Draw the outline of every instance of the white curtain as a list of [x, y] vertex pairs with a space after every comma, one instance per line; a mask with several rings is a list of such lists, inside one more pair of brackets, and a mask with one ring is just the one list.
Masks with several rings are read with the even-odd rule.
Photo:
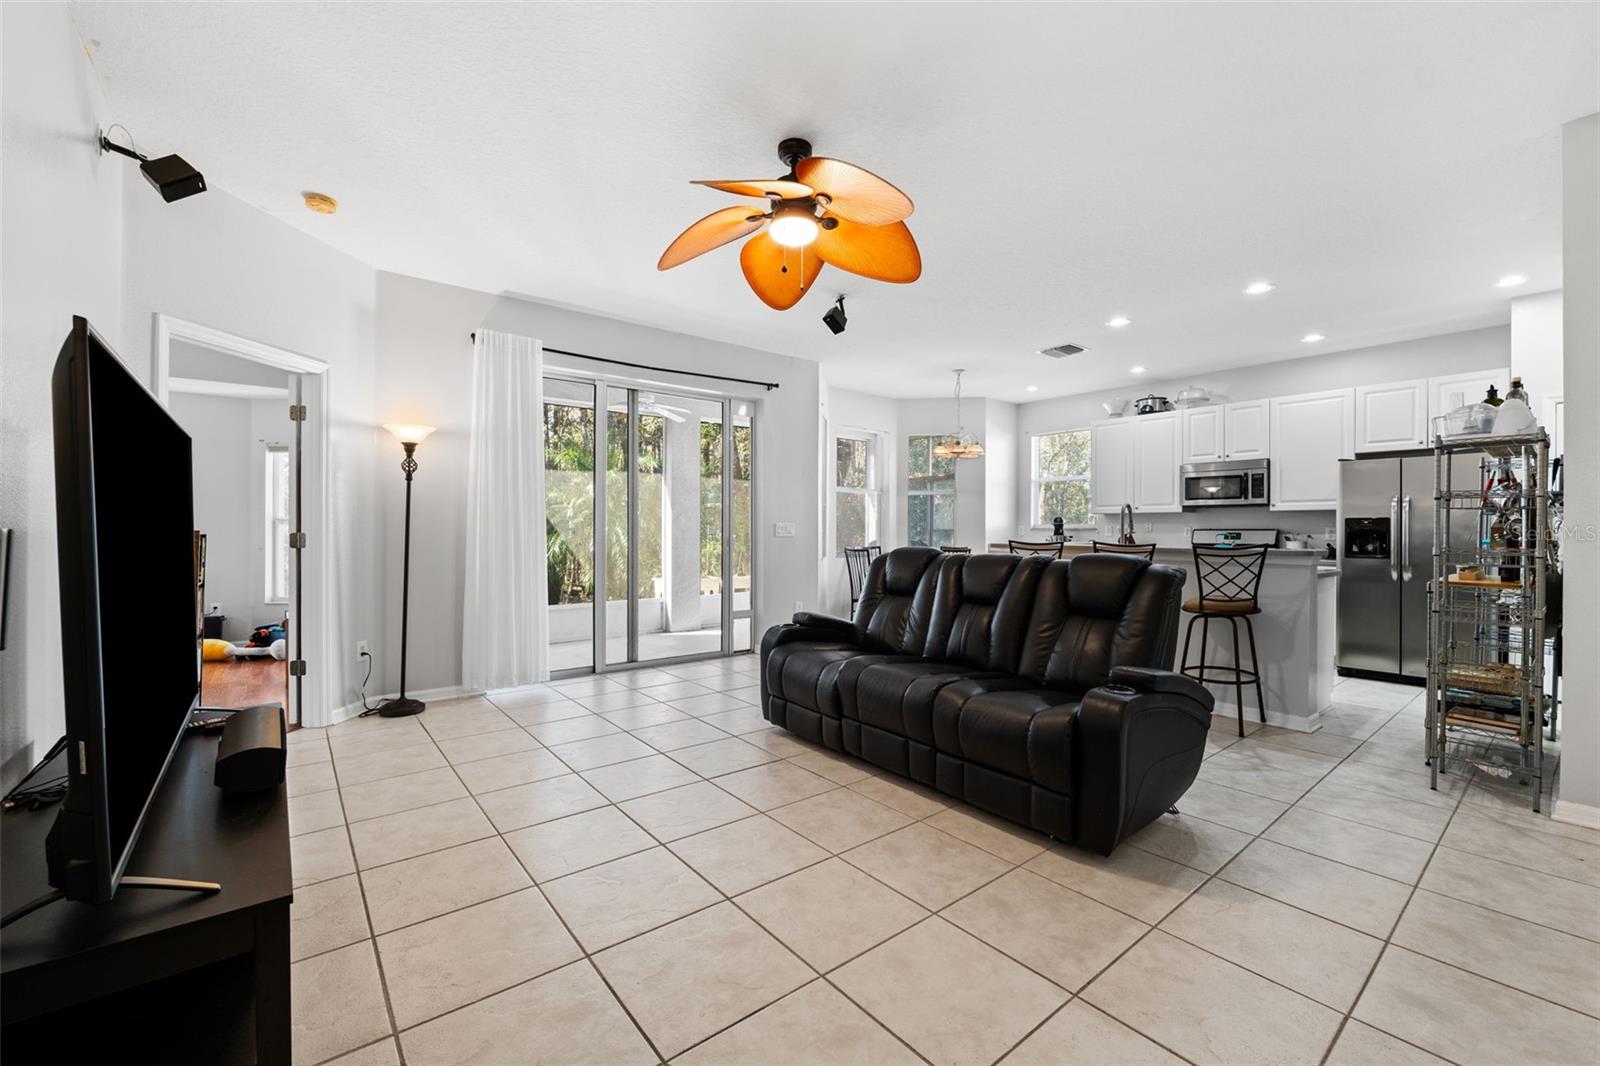
[[462, 662], [464, 684], [470, 689], [494, 690], [530, 684], [547, 678], [546, 619], [546, 514], [544, 476], [544, 435], [541, 342], [531, 338], [479, 329], [474, 343], [471, 434], [468, 467]]

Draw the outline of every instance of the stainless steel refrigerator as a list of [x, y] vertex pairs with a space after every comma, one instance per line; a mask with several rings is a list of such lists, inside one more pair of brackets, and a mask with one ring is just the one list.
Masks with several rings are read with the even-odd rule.
[[[1340, 673], [1424, 682], [1427, 671], [1428, 621], [1427, 586], [1431, 579], [1434, 518], [1434, 455], [1430, 452], [1411, 456], [1347, 460], [1340, 461], [1340, 563], [1336, 662]], [[1455, 483], [1471, 485], [1477, 475], [1478, 461], [1472, 456], [1456, 456]], [[1471, 529], [1461, 535], [1470, 539]]]

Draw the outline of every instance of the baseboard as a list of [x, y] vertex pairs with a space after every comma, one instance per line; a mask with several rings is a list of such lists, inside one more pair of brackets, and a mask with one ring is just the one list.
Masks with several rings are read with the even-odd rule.
[[[465, 686], [458, 685], [408, 692], [408, 697], [428, 702], [484, 695], [482, 689], [472, 689]], [[359, 716], [366, 710], [362, 702], [358, 701], [335, 709], [330, 718], [329, 725], [337, 724]], [[397, 698], [397, 692], [367, 698], [367, 702], [375, 706], [383, 700]]]
[[[1289, 730], [1308, 733], [1317, 731], [1321, 725], [1321, 712], [1314, 712], [1304, 715], [1289, 715], [1275, 710], [1269, 705], [1266, 716], [1267, 720], [1266, 724]], [[1213, 714], [1215, 719], [1230, 720], [1238, 717], [1235, 708], [1231, 701], [1218, 700], [1214, 705]], [[1260, 723], [1260, 713], [1251, 695], [1247, 694], [1245, 706], [1245, 719], [1247, 723]]]
[[1552, 804], [1550, 816], [1552, 820], [1591, 829], [1600, 830], [1600, 807], [1564, 800], [1558, 797]]

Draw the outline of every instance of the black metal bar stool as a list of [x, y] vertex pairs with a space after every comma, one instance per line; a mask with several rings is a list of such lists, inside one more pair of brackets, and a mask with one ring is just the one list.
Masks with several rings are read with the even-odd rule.
[[[1252, 683], [1256, 690], [1261, 721], [1266, 722], [1263, 690], [1251, 616], [1260, 613], [1257, 597], [1267, 551], [1267, 546], [1205, 547], [1194, 545], [1193, 551], [1200, 596], [1183, 602], [1182, 610], [1193, 615], [1186, 630], [1181, 672], [1204, 684], [1232, 684], [1236, 689], [1239, 736], [1243, 738], [1244, 686]], [[1230, 623], [1233, 635], [1234, 664], [1206, 665], [1209, 622], [1214, 618], [1224, 618]], [[1195, 622], [1203, 623], [1199, 663], [1190, 665], [1188, 657]], [[1243, 668], [1238, 637], [1238, 622], [1243, 620], [1251, 653], [1251, 668]]]
[[1125, 554], [1137, 556], [1153, 562], [1156, 544], [1152, 543], [1147, 544], [1112, 542], [1093, 540], [1091, 544], [1093, 553], [1102, 553]]

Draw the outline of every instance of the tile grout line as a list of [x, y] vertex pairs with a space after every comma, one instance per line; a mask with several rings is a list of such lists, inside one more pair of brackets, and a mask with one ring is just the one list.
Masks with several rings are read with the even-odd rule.
[[[1149, 923], [1146, 929], [1133, 941], [1128, 945], [1114, 958], [1089, 978], [1080, 988], [1079, 992], [1074, 994], [1074, 998], [1080, 998], [1083, 992], [1090, 988], [1105, 974], [1113, 967], [1131, 952], [1153, 932], [1160, 928], [1162, 923], [1182, 906], [1202, 890], [1210, 883], [1214, 880], [1221, 879], [1220, 874], [1233, 860], [1249, 846], [1248, 843], [1232, 856], [1214, 872], [1206, 874], [1204, 879], [1185, 894], [1182, 899], [1173, 905], [1169, 910], [1165, 912], [1157, 922]], [[1163, 929], [1162, 931], [1165, 935], [1170, 936], [1191, 947], [1221, 961], [1226, 964], [1233, 966], [1258, 978], [1269, 982], [1288, 991], [1292, 994], [1331, 1011], [1332, 1009], [1309, 996], [1262, 974], [1257, 973], [1246, 966], [1242, 964], [1226, 958], [1199, 945], [1195, 945]], [[1104, 1013], [1151, 1042], [1154, 1043], [1175, 1054], [1177, 1053], [1165, 1045], [1126, 1020], [1119, 1017], [1107, 1011], [1101, 1011]], [[1287, 805], [1285, 809], [1277, 815], [1257, 833], [1253, 835], [1252, 843], [1263, 838], [1264, 834], [1274, 825], [1292, 810], [1298, 802], [1298, 799], [1294, 802]], [[1336, 1029], [1327, 1046], [1323, 1051], [1322, 1055], [1319, 1059], [1320, 1063], [1330, 1053], [1333, 1046], [1343, 1028], [1342, 1020], [1340, 1024]], [[1010, 1047], [1006, 1051], [1000, 1058], [1002, 1059], [1007, 1055], [1013, 1053], [1020, 1044], [1024, 1040], [1039, 1028], [1043, 1026], [1046, 1022], [1042, 1022], [1015, 1044]], [[1339, 760], [1334, 766], [1329, 768], [1321, 778], [1317, 778], [1319, 782], [1350, 757], [1347, 755]], [[1359, 1000], [1360, 992], [1352, 1003], [1352, 1009]], [[1267, 896], [1263, 898], [1273, 899], [1277, 902], [1284, 902], [1273, 897]], [[1090, 1000], [1084, 999], [1091, 1006], [1097, 1006]], [[1391, 721], [1394, 714], [1398, 714], [1400, 710], [1396, 710], [1391, 716]], [[1183, 866], [1185, 865], [1180, 863], [1173, 863], [1176, 865]], [[1196, 868], [1184, 866], [1187, 869], [1194, 869]], [[1164, 855], [1156, 857], [1165, 859]], [[1195, 870], [1199, 873], [1206, 873], [1203, 871]], [[1397, 915], [1396, 922], [1399, 920], [1399, 915]], [[1168, 863], [1174, 860], [1167, 859]], [[1254, 891], [1247, 888], [1246, 891]], [[1054, 1014], [1059, 1012], [1052, 1012], [1052, 1017]], [[1185, 1057], [1179, 1055], [1180, 1059]], [[1315, 917], [1324, 917], [1319, 915]], [[1302, 908], [1294, 908], [1299, 910]], [[1403, 907], [1401, 913], [1403, 915]], [[1332, 920], [1324, 918], [1324, 920]]]
[[[1390, 947], [1394, 934], [1401, 924], [1441, 843], [1435, 842], [1415, 881], [1411, 886], [1404, 903], [1396, 914], [1395, 918], [1381, 944], [1379, 951], [1348, 1010], [1344, 1012], [1334, 1036], [1319, 1062], [1325, 1064], [1339, 1038], [1346, 1029]], [[1466, 792], [1465, 787], [1452, 810], [1450, 820], [1440, 835], [1440, 842], [1464, 800]], [[1420, 1047], [1364, 1020], [1361, 1023], [1414, 1047]], [[1421, 1048], [1429, 1053], [1444, 1057], [1431, 1049]], [[1473, 775], [1468, 775], [1468, 784]]]
[[[659, 841], [651, 847], [661, 847], [674, 857], [677, 861], [682, 862], [684, 861], [673, 848], [673, 845], [682, 840], [687, 840], [700, 835], [716, 831], [718, 829], [743, 821], [749, 821], [754, 820], [757, 816], [767, 818], [775, 824], [781, 826], [788, 832], [795, 832], [792, 828], [785, 826], [773, 816], [773, 812], [784, 808], [790, 806], [805, 802], [818, 796], [827, 795], [838, 791], [842, 789], [847, 789], [856, 795], [873, 803], [878, 803], [880, 802], [867, 795], [849, 787], [852, 785], [858, 783], [866, 778], [859, 778], [854, 781], [847, 783], [842, 782], [829, 778], [824, 775], [816, 775], [829, 782], [832, 787], [825, 790], [810, 797], [805, 797], [771, 808], [764, 810], [757, 808], [749, 815], [743, 818], [734, 819], [733, 821], [724, 823], [719, 826], [712, 826], [672, 841], [659, 840], [656, 836], [647, 829], [640, 825], [641, 831], [642, 829], [648, 838]], [[1027, 861], [1032, 861], [1032, 857], [1020, 863], [1007, 858], [1004, 856], [997, 855], [993, 852], [979, 844], [963, 839], [945, 831], [935, 824], [928, 827], [934, 829], [944, 835], [949, 837], [954, 841], [974, 848], [982, 852], [987, 855], [993, 856], [1006, 864], [1007, 868], [990, 879], [954, 900], [946, 904], [937, 911], [930, 911], [919, 902], [914, 900], [911, 901], [927, 913], [911, 926], [906, 928], [912, 928], [927, 921], [927, 918], [937, 916], [943, 918], [943, 912], [949, 908], [955, 905], [972, 894], [980, 891], [997, 880], [1008, 875], [1012, 872], [1018, 869], [1025, 869]], [[880, 941], [872, 945], [848, 959], [831, 968], [825, 973], [817, 971], [816, 967], [812, 966], [802, 958], [800, 961], [815, 973], [819, 979], [826, 981], [832, 987], [842, 995], [844, 995], [843, 990], [834, 985], [828, 975], [834, 972], [858, 958], [862, 955], [874, 949], [895, 936], [898, 936], [907, 930], [899, 930], [883, 941]], [[723, 898], [717, 902], [708, 906], [718, 906], [722, 901], [733, 902], [735, 907], [759, 928], [770, 937], [775, 940], [788, 951], [794, 955], [794, 949], [789, 946], [782, 938], [775, 935], [768, 929], [752, 916], [745, 912], [738, 902], [721, 889], [714, 885], [710, 887]], [[938, 809], [906, 823], [905, 825], [895, 827], [873, 837], [866, 841], [863, 841], [853, 845], [851, 849], [845, 849], [846, 851], [863, 846], [890, 834], [898, 832], [902, 829], [908, 828], [912, 826], [928, 822], [928, 820], [937, 816], [947, 809], [958, 809], [952, 808], [947, 805], [942, 804]], [[773, 883], [786, 877], [791, 876], [795, 873], [800, 871], [825, 862], [834, 857], [843, 858], [843, 852], [835, 853], [828, 849], [822, 849], [828, 853], [823, 858], [819, 859], [815, 862], [799, 868], [798, 870], [791, 870], [777, 877], [771, 878], [757, 885], [753, 885], [748, 888], [741, 890], [740, 895], [744, 894]], [[758, 764], [772, 766], [779, 762], [792, 762], [792, 760], [803, 757], [811, 752], [821, 751], [825, 752], [827, 749], [805, 745], [808, 750], [789, 755], [777, 755], [766, 763]], [[689, 1046], [693, 1047], [705, 1042], [726, 1029], [738, 1024], [755, 1013], [765, 1009], [773, 1004], [768, 1003], [745, 1015], [722, 1029], [701, 1039], [695, 1044]], [[628, 802], [613, 800], [610, 796], [605, 796], [602, 792], [602, 796], [606, 802], [599, 807], [595, 808], [591, 808], [591, 810], [603, 809], [605, 807], [613, 807], [617, 809], [632, 822], [637, 825], [638, 823], [628, 815], [627, 811], [621, 811], [620, 802]], [[1033, 973], [1038, 973], [1026, 964], [1014, 959], [1007, 953], [984, 940], [981, 937], [977, 939], [987, 947], [995, 951], [1004, 957], [1014, 962]], [[1258, 833], [1254, 835], [1252, 839], [1259, 839], [1263, 833], [1270, 829], [1272, 824], [1275, 824], [1277, 820], [1300, 803], [1304, 798], [1304, 793], [1302, 796], [1294, 802], [1287, 805], [1285, 811], [1282, 813]], [[865, 1008], [860, 1008], [860, 1004], [855, 1004], [870, 1018], [877, 1024], [881, 1026], [897, 1040], [904, 1044], [905, 1040], [898, 1035], [894, 1030], [872, 1015], [870, 1011], [866, 1011]], [[1045, 1021], [1039, 1024], [1042, 1025], [1048, 1022], [1049, 1018], [1053, 1017], [1062, 1009], [1063, 1009], [1075, 999], [1080, 997], [1070, 989], [1063, 989], [1067, 994], [1067, 1000], [1062, 1005], [1052, 1012], [1046, 1017]], [[699, 909], [673, 919], [672, 922], [663, 923], [663, 925], [657, 926], [649, 930], [642, 931], [634, 936], [643, 936], [650, 932], [653, 932], [682, 919], [709, 908]], [[1327, 774], [1352, 756], [1366, 741], [1361, 741], [1353, 751], [1339, 758], [1339, 761], [1335, 763], [1333, 767], [1330, 767], [1328, 771], [1325, 771], [1323, 775], [1316, 780], [1320, 781], [1326, 778]], [[517, 827], [517, 830], [505, 830], [503, 831], [490, 820], [490, 824], [494, 831], [492, 835], [504, 841], [505, 836], [507, 832], [514, 832], [527, 827]], [[884, 884], [871, 874], [857, 866], [849, 859], [843, 860], [853, 868], [857, 870], [870, 879], [880, 884]], [[636, 1027], [638, 1026], [637, 1020], [633, 1018], [631, 1011], [628, 1010], [625, 1004], [621, 1004], [620, 997], [616, 996], [615, 990], [609, 986], [610, 984], [607, 980], [606, 984], [613, 997], [615, 997], [624, 1010], [635, 1023]], [[709, 778], [705, 777], [691, 767], [685, 766], [685, 769], [696, 776], [701, 781], [714, 784], [716, 783], [714, 778]], [[592, 966], [592, 955], [583, 948], [582, 944], [577, 942], [577, 938], [573, 937], [574, 942], [578, 944], [578, 947], [584, 958], [589, 959]], [[532, 887], [540, 887], [543, 883], [532, 877], [531, 873], [528, 873], [524, 865], [524, 872], [529, 878], [532, 883]], [[1083, 895], [1070, 887], [1071, 886], [1062, 885], [1058, 882], [1051, 882], [1058, 887], [1064, 888], [1076, 895]], [[447, 757], [447, 765], [451, 768], [454, 775], [460, 780], [460, 775], [455, 769], [458, 764], [449, 761]], [[1153, 925], [1148, 927], [1134, 943], [1129, 945], [1130, 949], [1147, 935], [1150, 928], [1156, 927]], [[566, 928], [569, 934], [571, 933], [570, 927], [566, 925], [565, 920], [552, 906], [552, 910], [562, 922], [564, 928]], [[736, 769], [723, 774], [715, 775], [719, 777], [741, 772], [746, 769], [754, 769], [755, 767]], [[1038, 974], [1040, 978], [1047, 981], [1054, 987], [1065, 987], [1059, 985], [1051, 979], [1046, 977], [1042, 974]], [[1159, 855], [1159, 853], [1146, 851], [1146, 849], [1140, 848], [1140, 850], [1144, 851], [1148, 854], [1152, 854], [1169, 862], [1175, 861], [1163, 856]], [[1212, 878], [1217, 876], [1217, 874], [1208, 874], [1206, 880], [1196, 887], [1196, 892]], [[885, 885], [888, 889], [896, 894], [908, 899], [911, 897], [904, 897], [904, 893], [900, 892], [891, 885]], [[455, 1008], [455, 1010], [464, 1009], [464, 1007], [477, 1003], [488, 997], [486, 996], [473, 1001], [471, 1003], [462, 1005], [462, 1007]], [[482, 811], [481, 804], [477, 803], [478, 794], [473, 793], [469, 790], [469, 794], [474, 800], [480, 811]], [[666, 755], [671, 759], [671, 753], [662, 751], [655, 748], [651, 755], [658, 754]], [[1460, 808], [1462, 803], [1462, 797], [1458, 797], [1452, 813], [1452, 818], [1454, 815], [1454, 810]], [[698, 870], [694, 870], [693, 867], [688, 867], [693, 873], [702, 880], [705, 880], [705, 875], [700, 874]], [[461, 908], [456, 908], [455, 910], [465, 909], [465, 907], [475, 906], [479, 903], [487, 902], [490, 900], [480, 900], [472, 904], [468, 904]], [[666, 791], [671, 789], [665, 790], [658, 790], [658, 792], [642, 794], [640, 797], [628, 797], [630, 799], [645, 798], [643, 796], [659, 794], [659, 791]], [[1090, 984], [1092, 984], [1094, 979], [1098, 978], [1099, 974], [1104, 972], [1104, 968], [1089, 981], [1080, 987], [1086, 987]], [[431, 732], [426, 736], [437, 748], [439, 742], [432, 737]], [[469, 841], [451, 845], [448, 847], [459, 847], [473, 842]], [[582, 870], [568, 871], [559, 876], [567, 876], [574, 873], [582, 872]], [[621, 728], [620, 732], [625, 733], [631, 736], [635, 731]], [[536, 980], [540, 977], [548, 975], [548, 973], [554, 971], [546, 971], [546, 973], [527, 979], [530, 980]], [[609, 765], [625, 765], [627, 762], [639, 760], [624, 760], [620, 763], [606, 764]], [[515, 853], [514, 849], [509, 849], [509, 844], [507, 844], [508, 850], [512, 850], [513, 855], [517, 857], [520, 865], [522, 859]], [[586, 708], [584, 713], [600, 715], [596, 712], [591, 709]], [[654, 725], [646, 725], [637, 727], [640, 729], [654, 728]], [[1099, 1011], [1100, 1009], [1089, 1003], [1087, 1000], [1083, 1001], [1093, 1009]], [[725, 793], [732, 795], [728, 790], [719, 785], [719, 789]], [[595, 866], [605, 864], [603, 863], [598, 863], [581, 869], [591, 869]], [[378, 934], [372, 932], [368, 938], [375, 940]], [[793, 990], [785, 994], [785, 996], [773, 1001], [774, 1003], [779, 1001], [788, 995], [792, 994]], [[1400, 714], [1399, 710], [1391, 713], [1390, 721], [1396, 715]], [[514, 724], [526, 731], [526, 727], [518, 723], [513, 720]], [[534, 737], [535, 742], [538, 743], [547, 750], [548, 746], [542, 745], [542, 742], [539, 742], [537, 737]], [[507, 991], [509, 989], [502, 989], [488, 995], [496, 995], [503, 991]], [[575, 775], [580, 777], [585, 771], [574, 771]], [[1220, 787], [1226, 789], [1231, 787], [1226, 785], [1218, 785], [1212, 783], [1216, 787]], [[548, 824], [549, 821], [554, 821], [560, 819], [547, 819], [546, 822], [532, 824]], [[369, 932], [371, 929], [370, 910], [368, 914]], [[617, 943], [619, 944], [624, 943], [635, 938], [631, 937]], [[364, 887], [364, 883], [358, 880], [358, 884], [362, 884], [363, 895], [365, 898]], [[1414, 895], [1417, 886], [1413, 883], [1412, 890], [1412, 895]], [[432, 917], [439, 917], [443, 915], [434, 915], [427, 919], [422, 919], [422, 921], [431, 920]], [[797, 765], [796, 769], [800, 769], [806, 772], [811, 772], [802, 767]], [[692, 716], [686, 720], [698, 720], [698, 716]], [[525, 891], [527, 886], [513, 890], [515, 891]], [[387, 1006], [387, 989], [385, 985], [384, 992]], [[586, 783], [593, 787], [592, 783], [588, 782], [587, 778], [582, 778]], [[614, 947], [619, 945], [608, 945], [607, 948], [600, 950], [609, 950], [610, 947]], [[1224, 960], [1235, 966], [1240, 965], [1237, 963], [1232, 963], [1231, 960]], [[646, 1035], [646, 1039], [651, 1045], [654, 1049], [654, 1045]], [[592, 767], [591, 770], [602, 769], [605, 767]], [[797, 834], [803, 839], [810, 839], [805, 837], [804, 834]], [[1370, 790], [1361, 789], [1361, 791], [1371, 794]], [[711, 741], [705, 743], [720, 743], [723, 741]], [[846, 995], [846, 999], [853, 1003], [855, 1002]], [[391, 1025], [394, 1025], [391, 1008]], [[1219, 867], [1218, 874], [1220, 870], [1228, 864], [1224, 862], [1223, 867]], [[1100, 901], [1095, 901], [1092, 897], [1085, 897], [1097, 903]], [[1027, 1039], [1027, 1035], [1031, 1035], [1032, 1029], [1029, 1034], [1025, 1034], [1023, 1039]], [[1199, 821], [1209, 821], [1206, 819], [1201, 819], [1195, 816]], [[605, 861], [617, 861], [614, 857]], [[485, 734], [466, 734], [467, 736], [474, 735], [487, 735]], [[437, 851], [449, 850], [448, 848], [437, 849]], [[1245, 970], [1253, 973], [1253, 971], [1249, 971], [1247, 967], [1240, 967]], [[1324, 754], [1326, 753], [1310, 752], [1310, 754]], [[1047, 849], [1042, 848], [1037, 854], [1041, 853]], [[694, 747], [700, 745], [688, 745], [684, 747]], [[1435, 852], [1439, 845], [1435, 841]], [[686, 787], [685, 785], [671, 786], [672, 787]], [[1234, 828], [1230, 826], [1223, 827], [1231, 830]], [[501, 898], [499, 895], [495, 897], [490, 897], [490, 899]], [[482, 760], [468, 760], [469, 763]], [[653, 756], [642, 756], [639, 758], [648, 758]], [[1337, 818], [1340, 816], [1334, 815], [1327, 816]], [[398, 1028], [395, 1027], [395, 1034], [398, 1034]], [[744, 798], [735, 796], [735, 798], [742, 800]], [[574, 815], [585, 812], [573, 812]], [[561, 817], [571, 817], [572, 815], [564, 815]], [[949, 922], [949, 918], [944, 918], [945, 922]], [[1124, 1024], [1118, 1018], [1118, 1024]], [[1377, 795], [1386, 795], [1382, 793], [1374, 793]], [[1273, 800], [1273, 802], [1283, 802], [1280, 800]], [[1117, 960], [1113, 961], [1110, 965], [1114, 965]], [[493, 758], [498, 756], [489, 756], [486, 758]], [[347, 835], [349, 823], [346, 823], [347, 831]], [[426, 854], [433, 854], [438, 852], [423, 853]], [[638, 854], [638, 852], [632, 852], [628, 854]], [[885, 780], [895, 780], [892, 777]], [[315, 793], [307, 793], [306, 795], [317, 794]], [[419, 809], [426, 809], [424, 808], [415, 808], [412, 810]], [[1294, 993], [1303, 996], [1303, 993]], [[454, 1011], [446, 1012], [446, 1014], [455, 1012]], [[1309, 810], [1314, 810], [1314, 808], [1306, 808]], [[1317, 856], [1320, 858], [1327, 858], [1323, 856]], [[1181, 863], [1177, 863], [1177, 865], [1186, 865]], [[394, 813], [406, 813], [404, 812], [391, 812]], [[1143, 924], [1143, 919], [1138, 919]], [[960, 929], [960, 926], [955, 926], [955, 928]], [[487, 732], [495, 732], [493, 729]], [[1399, 799], [1402, 797], [1390, 797]], [[904, 815], [904, 812], [896, 812]], [[397, 862], [406, 860], [394, 860]], [[1395, 924], [1398, 925], [1398, 917]], [[408, 926], [396, 928], [408, 928]], [[1334, 1039], [1337, 1040], [1337, 1032]], [[1340, 819], [1342, 820], [1349, 821], [1349, 819]], [[1397, 835], [1403, 836], [1406, 834], [1398, 834]], [[812, 845], [817, 842], [811, 841]], [[518, 786], [507, 786], [513, 788]], [[1365, 871], [1363, 872], [1371, 873], [1371, 871]], [[549, 880], [554, 880], [558, 878], [552, 878]], [[444, 913], [455, 913], [453, 911]], [[1124, 955], [1128, 949], [1125, 948]], [[602, 980], [604, 980], [604, 975], [602, 974]], [[910, 1049], [916, 1053], [914, 1048]], [[671, 761], [676, 763], [676, 759]], [[460, 765], [465, 765], [468, 763], [459, 764]], [[487, 837], [478, 839], [488, 839]], [[517, 987], [515, 985], [507, 987]], [[1466, 794], [1464, 789], [1463, 796]], [[422, 857], [420, 856], [410, 856], [413, 857]], [[1338, 861], [1336, 860], [1326, 860], [1329, 861]], [[804, 984], [812, 983], [809, 981]], [[774, 754], [769, 751], [768, 754]], [[1211, 823], [1215, 825], [1220, 823]], [[390, 864], [381, 864], [385, 866]], [[1344, 866], [1349, 864], [1340, 864]], [[1358, 866], [1354, 869], [1360, 869]], [[358, 874], [361, 872], [358, 868]], [[411, 923], [415, 925], [420, 923]], [[329, 949], [333, 951], [338, 949]], [[307, 956], [311, 958], [316, 956]], [[1349, 1017], [1347, 1011], [1346, 1017]], [[721, 713], [719, 712], [710, 712], [713, 713]], [[449, 739], [457, 739], [455, 738], [446, 738]], [[682, 749], [673, 749], [676, 750], [684, 750]], [[1316, 812], [1319, 813], [1327, 813], [1325, 812]], [[1220, 955], [1215, 957], [1221, 958]], [[352, 850], [353, 848], [353, 840], [352, 842]], [[1233, 854], [1237, 855], [1237, 851]], [[1391, 928], [1391, 936], [1393, 930]], [[395, 931], [391, 929], [389, 932]], [[520, 984], [526, 982], [518, 982]], [[1352, 1003], [1352, 1011], [1354, 1005]], [[1572, 1008], [1564, 1008], [1569, 1010]], [[1341, 1031], [1343, 1027], [1341, 1023]], [[328, 791], [326, 790], [318, 790], [321, 791]], [[640, 849], [643, 850], [650, 850], [648, 849]], [[379, 868], [374, 866], [374, 869]], [[1168, 914], [1172, 913], [1169, 910]], [[805, 985], [800, 986], [805, 988]], [[440, 1017], [445, 1016], [440, 1014]], [[610, 723], [614, 725], [617, 723]], [[731, 734], [729, 736], [736, 736]], [[679, 763], [680, 766], [684, 764]], [[1287, 847], [1290, 845], [1283, 845]], [[1164, 921], [1165, 916], [1162, 917]], [[969, 933], [966, 935], [973, 935]], [[1290, 989], [1291, 992], [1295, 991]], [[1035, 1030], [1038, 1028], [1036, 1025]], [[545, 780], [549, 780], [547, 777]], [[548, 906], [548, 900], [546, 902]], [[1120, 959], [1120, 955], [1117, 957]], [[336, 788], [338, 787], [336, 783]], [[1133, 846], [1138, 847], [1138, 845]], [[1446, 963], [1445, 965], [1450, 965]], [[1259, 977], [1260, 975], [1255, 975]], [[341, 802], [342, 804], [342, 795]]]

